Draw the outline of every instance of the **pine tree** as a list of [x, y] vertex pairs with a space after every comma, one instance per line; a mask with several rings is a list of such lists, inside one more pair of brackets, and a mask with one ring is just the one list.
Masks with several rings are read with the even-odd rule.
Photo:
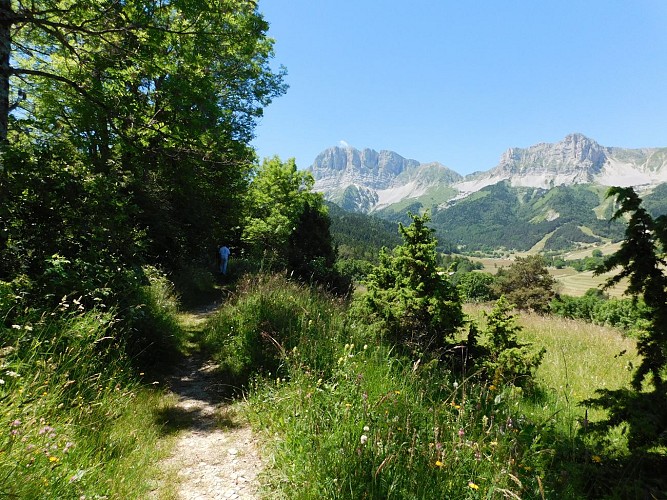
[[606, 431], [608, 427], [628, 423], [628, 441], [631, 449], [644, 449], [667, 442], [667, 277], [664, 272], [667, 263], [662, 255], [667, 246], [667, 217], [661, 216], [655, 219], [641, 206], [641, 200], [632, 188], [613, 187], [609, 190], [608, 197], [615, 197], [619, 207], [612, 219], [629, 218], [624, 241], [618, 251], [607, 259], [597, 270], [597, 274], [609, 272], [621, 266], [622, 271], [608, 279], [605, 286], [610, 287], [627, 278], [629, 283], [626, 293], [631, 294], [635, 299], [641, 295], [650, 311], [650, 322], [637, 341], [637, 348], [642, 360], [633, 376], [632, 389], [598, 390], [598, 397], [582, 403], [610, 410], [608, 419], [594, 426], [594, 430]]
[[425, 224], [430, 220], [428, 214], [421, 216], [409, 214], [413, 222], [408, 228], [399, 223], [399, 231], [404, 243], [390, 252], [385, 249], [381, 252], [380, 263], [369, 276], [367, 281], [368, 293], [364, 299], [366, 307], [380, 320], [391, 339], [397, 343], [419, 350], [436, 350], [445, 346], [449, 337], [463, 324], [463, 315], [460, 299], [456, 288], [450, 281], [446, 272], [437, 265], [436, 241], [433, 235], [434, 231]]

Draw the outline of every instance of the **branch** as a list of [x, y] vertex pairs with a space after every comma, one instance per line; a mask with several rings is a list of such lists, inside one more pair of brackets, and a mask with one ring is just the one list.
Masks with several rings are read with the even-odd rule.
[[29, 75], [38, 76], [60, 82], [66, 84], [82, 96], [97, 105], [106, 110], [108, 106], [78, 84], [71, 80], [62, 76], [39, 70], [20, 68], [10, 68], [10, 74], [19, 76], [20, 75]]

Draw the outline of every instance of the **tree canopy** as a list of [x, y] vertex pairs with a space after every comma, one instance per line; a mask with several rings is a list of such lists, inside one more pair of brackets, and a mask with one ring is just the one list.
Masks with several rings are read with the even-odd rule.
[[157, 264], [170, 271], [211, 260], [218, 242], [239, 242], [242, 203], [256, 157], [249, 143], [257, 120], [271, 100], [285, 92], [284, 69], [272, 70], [273, 42], [267, 35], [268, 24], [259, 13], [255, 2], [224, 0], [197, 2], [153, 0], [103, 1], [41, 0], [32, 2], [1, 0], [0, 7], [0, 190], [3, 200], [0, 217], [3, 228], [0, 251], [7, 264], [3, 264], [0, 279], [11, 280], [21, 271], [42, 272], [47, 259], [56, 253], [68, 261], [112, 269], [137, 267], [143, 263]]

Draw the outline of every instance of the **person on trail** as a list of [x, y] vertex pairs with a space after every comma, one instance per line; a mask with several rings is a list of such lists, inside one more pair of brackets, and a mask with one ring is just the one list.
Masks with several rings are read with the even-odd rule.
[[226, 275], [227, 271], [227, 267], [228, 261], [230, 254], [230, 249], [224, 245], [219, 248], [220, 266], [220, 272]]

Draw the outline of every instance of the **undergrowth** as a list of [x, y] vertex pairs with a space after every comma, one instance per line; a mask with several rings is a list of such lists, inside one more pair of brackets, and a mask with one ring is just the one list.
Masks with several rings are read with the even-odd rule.
[[[574, 321], [548, 331], [535, 320], [520, 320], [519, 340], [532, 342], [536, 349], [547, 348], [544, 363], [535, 373], [535, 382], [523, 388], [462, 371], [460, 363], [451, 363], [445, 358], [411, 358], [384, 341], [374, 325], [351, 313], [347, 304], [310, 288], [298, 286], [279, 276], [247, 278], [235, 298], [208, 323], [206, 346], [217, 355], [227, 377], [248, 394], [247, 416], [274, 455], [263, 477], [265, 496], [272, 498], [629, 498], [660, 492], [659, 475], [647, 476], [655, 463], [631, 467], [621, 433], [612, 445], [602, 443], [587, 434], [587, 424], [600, 415], [577, 404], [599, 387], [598, 383], [613, 385], [628, 383], [629, 373], [623, 366], [636, 360], [630, 339], [612, 343], [605, 335], [606, 348], [591, 334], [573, 328]], [[574, 341], [577, 335], [588, 338], [583, 347]], [[602, 362], [610, 349], [613, 363]], [[485, 328], [480, 315], [476, 314], [480, 330]], [[615, 350], [626, 346], [624, 355]]]
[[[15, 498], [75, 499], [86, 498], [144, 498], [151, 487], [150, 479], [157, 474], [154, 466], [161, 453], [161, 429], [154, 417], [155, 411], [162, 403], [162, 393], [153, 387], [137, 365], [138, 359], [128, 354], [127, 316], [121, 321], [117, 313], [102, 306], [87, 311], [78, 299], [64, 298], [56, 310], [45, 312], [26, 308], [16, 311], [17, 304], [10, 304], [17, 297], [8, 293], [3, 296], [3, 311], [13, 307], [11, 322], [0, 325], [0, 497]], [[142, 349], [159, 348], [154, 343], [161, 338], [168, 339], [176, 345], [178, 333], [173, 318], [174, 302], [163, 279], [155, 275], [141, 292], [144, 299], [135, 313], [141, 315], [141, 330], [147, 332], [154, 328], [162, 328], [160, 335], [142, 344]], [[153, 357], [141, 352], [143, 359]], [[12, 288], [5, 283], [5, 292]]]

